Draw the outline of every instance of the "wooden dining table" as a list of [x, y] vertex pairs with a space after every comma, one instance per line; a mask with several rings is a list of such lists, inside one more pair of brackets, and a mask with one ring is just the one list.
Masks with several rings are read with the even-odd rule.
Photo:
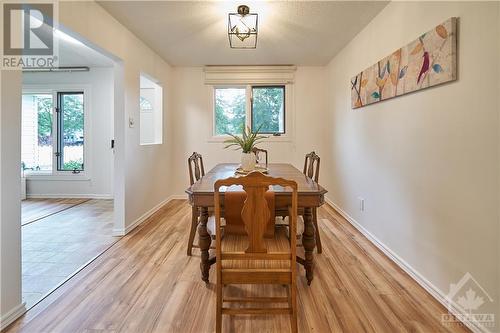
[[[304, 248], [304, 258], [297, 257], [297, 261], [304, 266], [308, 285], [313, 280], [314, 260], [313, 252], [316, 244], [312, 210], [315, 207], [320, 207], [324, 202], [324, 196], [327, 191], [321, 186], [313, 180], [305, 175], [291, 164], [279, 163], [272, 163], [268, 165], [268, 175], [274, 177], [281, 177], [287, 179], [296, 181], [298, 186], [298, 200], [299, 214], [303, 216], [304, 226], [304, 230], [302, 236], [302, 244]], [[216, 257], [210, 257], [209, 251], [212, 239], [207, 229], [207, 223], [210, 209], [214, 207], [214, 184], [217, 180], [235, 176], [236, 170], [240, 164], [228, 163], [217, 164], [217, 165], [186, 190], [189, 198], [189, 203], [200, 210], [200, 214], [198, 228], [199, 246], [201, 253], [201, 260], [200, 267], [202, 280], [208, 283], [209, 279], [209, 270], [211, 265], [216, 262]], [[276, 216], [280, 216], [282, 212], [286, 212], [291, 202], [291, 190], [278, 186], [274, 186]], [[222, 191], [221, 196], [221, 204], [223, 207], [224, 196]]]

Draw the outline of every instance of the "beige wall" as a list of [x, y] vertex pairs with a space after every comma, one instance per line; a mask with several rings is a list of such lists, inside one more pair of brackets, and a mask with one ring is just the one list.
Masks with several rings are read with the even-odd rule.
[[[498, 254], [497, 261], [500, 261], [500, 212], [498, 215], [498, 236], [497, 240]], [[497, 279], [498, 293], [497, 291], [498, 296], [496, 296], [500, 299], [500, 264], [498, 264]], [[498, 143], [498, 162], [500, 165], [500, 130], [497, 131]], [[498, 128], [500, 128], [500, 93], [497, 93], [498, 101], [497, 105], [499, 110], [498, 123]], [[497, 303], [497, 320], [500, 320], [500, 300]], [[500, 167], [498, 167], [498, 187], [500, 193]], [[497, 83], [497, 92], [500, 92], [500, 79], [499, 79]], [[497, 20], [500, 20], [500, 4], [498, 10]], [[498, 25], [498, 32], [497, 36], [500, 36], [500, 22]], [[498, 78], [500, 78], [500, 70], [500, 65], [498, 65]], [[498, 42], [498, 53], [500, 56], [500, 42]], [[499, 195], [497, 204], [500, 208], [500, 194]]]
[[[187, 158], [194, 150], [203, 155], [206, 172], [216, 164], [222, 162], [239, 162], [240, 152], [223, 149], [224, 143], [209, 141], [212, 131], [212, 86], [205, 85], [203, 67], [178, 67], [173, 69], [173, 93], [175, 97], [173, 109], [174, 116], [173, 125], [174, 158], [172, 160], [172, 191], [180, 196], [189, 185], [187, 165]], [[320, 126], [326, 110], [326, 79], [324, 67], [298, 67], [295, 76], [295, 82], [293, 86], [294, 104], [294, 139], [288, 142], [266, 142], [258, 146], [269, 150], [269, 162], [293, 162], [297, 167], [302, 168], [304, 155], [319, 146], [319, 138], [317, 130]]]
[[[170, 194], [169, 160], [171, 156], [170, 126], [171, 80], [171, 69], [169, 65], [133, 34], [118, 22], [95, 2], [61, 2], [59, 8], [61, 24], [72, 31], [99, 48], [121, 60], [123, 80], [115, 76], [115, 82], [123, 85], [124, 99], [118, 102], [123, 104], [123, 111], [115, 115], [115, 187], [114, 192], [115, 200], [123, 207], [125, 225], [118, 232], [126, 230], [145, 213], [168, 198]], [[163, 144], [159, 145], [141, 146], [139, 142], [139, 121], [140, 117], [139, 106], [140, 76], [142, 72], [159, 81], [163, 88], [164, 115], [163, 120], [164, 134]], [[135, 127], [129, 129], [128, 122], [130, 116], [135, 120]]]
[[[322, 166], [322, 181], [329, 191], [328, 197], [444, 295], [448, 293], [450, 283], [456, 283], [466, 272], [470, 272], [498, 303], [499, 293], [499, 99], [499, 3], [435, 2], [392, 2], [331, 61], [328, 67], [329, 83], [329, 107], [324, 124], [325, 131]], [[351, 111], [349, 81], [352, 76], [451, 16], [459, 17], [458, 53], [459, 57], [458, 81], [403, 96]], [[492, 312], [499, 309], [497, 304], [487, 304], [480, 310]], [[365, 212], [360, 211], [357, 197], [365, 198]]]
[[3, 322], [16, 312], [23, 311], [24, 307], [21, 303], [21, 235], [20, 222], [21, 216], [20, 198], [21, 138], [20, 134], [21, 120], [21, 92], [20, 88], [22, 79], [21, 73], [17, 71], [0, 71], [0, 160], [1, 164], [0, 175], [0, 327], [4, 326]]

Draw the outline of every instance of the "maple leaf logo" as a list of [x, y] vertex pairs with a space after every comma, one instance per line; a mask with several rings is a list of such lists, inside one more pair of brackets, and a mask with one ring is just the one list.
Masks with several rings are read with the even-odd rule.
[[473, 310], [477, 310], [484, 302], [484, 298], [480, 296], [477, 296], [475, 291], [469, 288], [466, 292], [465, 297], [461, 295], [458, 299], [457, 303], [470, 312]]

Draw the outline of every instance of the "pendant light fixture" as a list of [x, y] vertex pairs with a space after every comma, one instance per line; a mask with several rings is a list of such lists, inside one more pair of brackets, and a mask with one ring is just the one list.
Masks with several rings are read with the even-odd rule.
[[245, 5], [240, 5], [237, 9], [237, 13], [230, 13], [228, 21], [228, 34], [230, 47], [237, 49], [255, 49], [257, 45], [258, 19], [258, 14], [254, 13], [250, 13], [249, 7]]

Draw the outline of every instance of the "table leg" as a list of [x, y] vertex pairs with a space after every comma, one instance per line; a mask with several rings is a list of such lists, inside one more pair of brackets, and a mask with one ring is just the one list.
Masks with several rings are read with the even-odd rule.
[[306, 277], [309, 286], [311, 283], [313, 278], [314, 260], [313, 254], [314, 248], [316, 244], [315, 235], [315, 229], [314, 225], [313, 220], [312, 208], [304, 208], [304, 213], [303, 217], [304, 223], [304, 231], [302, 237], [302, 243], [304, 247], [305, 255], [304, 265], [306, 272]]
[[198, 228], [199, 240], [199, 246], [201, 253], [201, 257], [200, 268], [203, 282], [204, 280], [207, 284], [209, 281], [209, 271], [210, 267], [209, 258], [209, 251], [211, 244], [211, 238], [209, 234], [207, 229], [208, 213], [208, 208], [204, 207], [201, 207], [200, 212], [201, 210], [200, 217]]

